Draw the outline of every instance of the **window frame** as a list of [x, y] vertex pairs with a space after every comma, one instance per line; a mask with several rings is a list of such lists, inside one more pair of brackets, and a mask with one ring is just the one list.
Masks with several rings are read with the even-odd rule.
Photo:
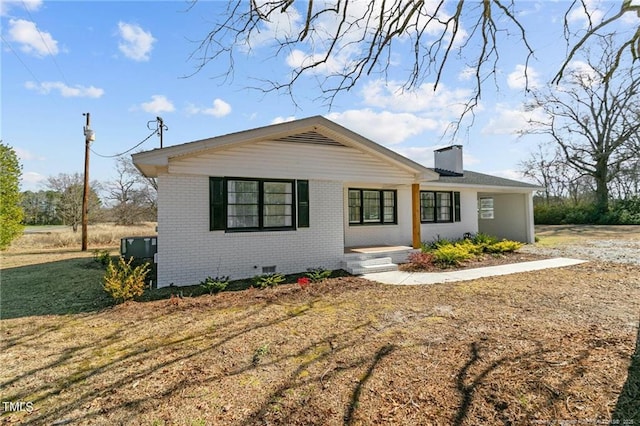
[[[421, 223], [447, 223], [460, 222], [461, 200], [460, 192], [452, 191], [420, 190], [419, 204], [420, 212], [420, 219]], [[433, 220], [425, 220], [423, 210], [428, 207], [423, 205], [423, 199], [422, 194], [426, 194], [428, 193], [433, 195], [433, 206], [429, 206]], [[444, 206], [438, 201], [439, 199], [438, 194], [447, 194], [449, 197], [449, 206]], [[443, 207], [448, 207], [449, 219], [441, 219], [440, 216]]]
[[[391, 225], [398, 225], [398, 212], [397, 189], [361, 188], [348, 188], [347, 193], [347, 207], [348, 215], [347, 220], [349, 226], [368, 226]], [[373, 192], [377, 193], [378, 206], [378, 220], [365, 219], [365, 212], [364, 193], [366, 192]], [[385, 193], [389, 193], [393, 194], [393, 206], [385, 204]], [[352, 192], [357, 192], [358, 194], [359, 205], [352, 206], [351, 201], [352, 200], [351, 195]], [[392, 208], [393, 217], [391, 221], [385, 220], [385, 209], [389, 208]], [[358, 214], [358, 221], [352, 221], [351, 218], [352, 214], [351, 208], [355, 208], [359, 209]]]
[[[306, 182], [307, 190], [306, 208], [308, 217], [308, 180], [283, 179], [239, 177], [210, 177], [210, 231], [214, 231], [223, 230], [230, 233], [241, 232], [260, 232], [283, 231], [297, 230], [301, 219], [297, 217], [298, 207], [298, 191], [302, 182]], [[236, 205], [236, 203], [230, 204], [229, 199], [228, 183], [231, 181], [257, 182], [258, 186], [258, 200], [257, 204], [258, 218], [258, 226], [244, 227], [233, 227], [229, 226], [228, 217], [228, 211], [229, 205]], [[265, 184], [270, 183], [288, 183], [291, 188], [291, 202], [282, 205], [291, 206], [291, 225], [279, 226], [265, 226]], [[307, 217], [300, 226], [305, 227], [309, 226]], [[221, 197], [223, 200], [215, 199], [216, 195]], [[223, 217], [214, 217], [216, 214]], [[215, 185], [221, 185], [221, 187]]]

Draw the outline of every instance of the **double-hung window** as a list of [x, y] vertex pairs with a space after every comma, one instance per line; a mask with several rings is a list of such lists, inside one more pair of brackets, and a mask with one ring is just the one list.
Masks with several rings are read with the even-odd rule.
[[434, 222], [456, 222], [461, 221], [460, 212], [460, 192], [420, 191], [420, 212], [421, 222], [425, 223]]
[[296, 229], [296, 207], [298, 207], [298, 227], [309, 227], [308, 181], [304, 180], [295, 181], [291, 180], [239, 178], [212, 178], [210, 180], [210, 230], [244, 231], [267, 230], [279, 230]]
[[349, 225], [368, 224], [397, 224], [397, 194], [395, 190], [361, 189], [350, 189], [348, 191], [348, 201]]

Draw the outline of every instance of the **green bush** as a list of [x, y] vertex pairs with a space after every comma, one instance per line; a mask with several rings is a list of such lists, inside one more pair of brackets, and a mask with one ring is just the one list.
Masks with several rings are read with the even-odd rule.
[[535, 205], [534, 210], [535, 224], [555, 225], [562, 224], [599, 224], [604, 225], [627, 224], [640, 224], [640, 197], [633, 197], [626, 200], [615, 200], [610, 203], [609, 211], [603, 214], [599, 212], [593, 204], [566, 205], [562, 204], [546, 205]]
[[472, 243], [483, 247], [496, 243], [499, 240], [494, 236], [478, 232], [472, 239], [471, 238]]
[[323, 268], [319, 267], [315, 268], [311, 268], [307, 269], [306, 276], [307, 277], [313, 282], [318, 282], [322, 281], [330, 276], [332, 272], [331, 270], [327, 270]]
[[102, 265], [103, 266], [108, 266], [108, 265], [111, 261], [111, 256], [108, 250], [94, 250], [93, 255], [93, 257], [94, 261]]
[[268, 287], [274, 287], [285, 282], [285, 278], [283, 274], [275, 273], [270, 274], [265, 274], [256, 276], [253, 280], [254, 282], [254, 286], [259, 288], [264, 289]]
[[473, 241], [469, 239], [465, 239], [454, 244], [454, 246], [462, 248], [466, 250], [470, 254], [474, 257], [480, 256], [485, 250], [485, 246], [481, 244], [477, 244], [473, 242]]
[[454, 244], [456, 242], [446, 238], [442, 238], [438, 237], [432, 241], [428, 243], [426, 242], [422, 242], [421, 246], [421, 250], [424, 252], [431, 252], [443, 246], [449, 246]]
[[105, 275], [103, 289], [117, 302], [123, 302], [140, 296], [144, 293], [145, 285], [145, 278], [151, 268], [147, 262], [132, 268], [133, 256], [127, 263], [123, 257], [119, 257], [118, 262], [109, 261]]
[[224, 276], [220, 277], [216, 276], [217, 277], [208, 277], [203, 281], [200, 282], [200, 286], [204, 289], [210, 294], [216, 294], [220, 292], [225, 290], [230, 280], [230, 276]]
[[519, 250], [523, 245], [522, 243], [514, 241], [508, 240], [502, 240], [504, 241], [497, 242], [486, 247], [486, 251], [490, 253], [502, 253], [513, 252]]
[[462, 262], [470, 259], [475, 256], [468, 251], [467, 247], [459, 245], [443, 245], [432, 252], [434, 262], [443, 266], [457, 266]]

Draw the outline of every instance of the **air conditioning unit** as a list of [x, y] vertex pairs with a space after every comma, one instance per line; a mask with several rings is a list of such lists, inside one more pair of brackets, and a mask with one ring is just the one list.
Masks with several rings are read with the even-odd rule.
[[155, 262], [157, 251], [157, 236], [138, 236], [134, 237], [126, 237], [121, 239], [121, 256], [127, 260], [132, 257], [137, 260], [146, 260], [151, 263]]

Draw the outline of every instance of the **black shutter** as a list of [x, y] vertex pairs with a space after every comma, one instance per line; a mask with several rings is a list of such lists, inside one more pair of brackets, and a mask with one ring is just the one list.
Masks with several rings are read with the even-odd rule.
[[461, 220], [461, 199], [460, 192], [454, 192], [454, 221], [456, 222], [460, 222]]
[[225, 180], [221, 177], [210, 177], [210, 230], [224, 230], [226, 225], [225, 196]]
[[310, 226], [309, 207], [309, 184], [308, 180], [297, 180], [297, 201], [298, 227], [302, 227], [302, 228]]

